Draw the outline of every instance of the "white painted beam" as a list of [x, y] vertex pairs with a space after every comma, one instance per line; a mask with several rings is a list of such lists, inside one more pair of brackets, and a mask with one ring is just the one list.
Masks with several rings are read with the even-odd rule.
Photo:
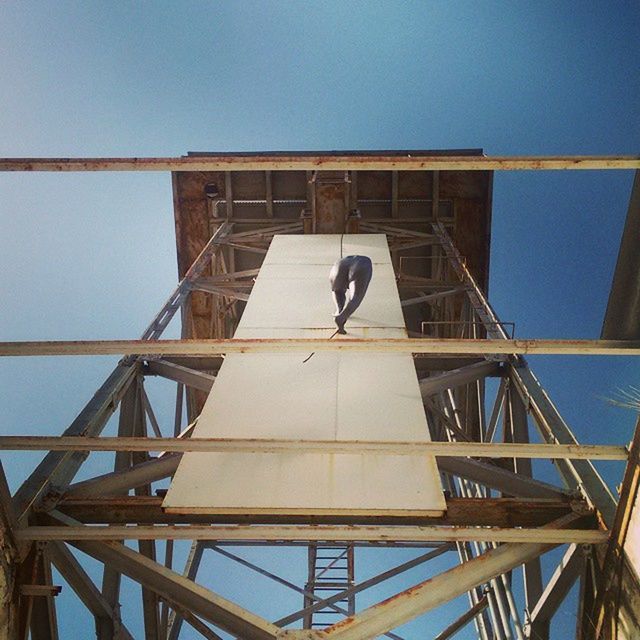
[[294, 338], [282, 339], [275, 338], [188, 340], [112, 340], [0, 342], [0, 356], [131, 355], [167, 355], [200, 356], [235, 353], [265, 353], [325, 351], [348, 351], [390, 353], [491, 355], [496, 354], [597, 355], [640, 356], [640, 341], [539, 339], [426, 339], [387, 338], [383, 339], [341, 338], [331, 340], [325, 339]]
[[575, 544], [571, 544], [553, 573], [538, 601], [530, 613], [532, 627], [537, 623], [549, 621], [564, 599], [579, 576], [582, 563], [582, 550]]
[[605, 460], [627, 460], [628, 454], [626, 447], [615, 445], [500, 443], [408, 441], [259, 439], [200, 438], [179, 439], [175, 438], [109, 437], [56, 436], [0, 436], [0, 450], [103, 451], [111, 451], [224, 452], [230, 451], [239, 452], [273, 453], [292, 451], [320, 451], [326, 453], [360, 453], [364, 452], [385, 453], [396, 455], [414, 455], [419, 453], [441, 456], [472, 456], [488, 458], [592, 459]]
[[151, 540], [173, 539], [178, 540], [250, 541], [311, 542], [335, 541], [344, 542], [377, 541], [429, 542], [478, 541], [557, 544], [569, 543], [586, 544], [600, 544], [608, 541], [607, 531], [582, 529], [520, 528], [509, 529], [496, 527], [396, 526], [316, 525], [127, 525], [87, 525], [83, 526], [30, 526], [16, 531], [16, 539], [21, 540], [112, 540], [116, 539]]
[[0, 171], [51, 171], [58, 172], [99, 171], [256, 171], [279, 170], [400, 170], [404, 171], [473, 170], [489, 171], [494, 170], [627, 169], [640, 169], [640, 156], [623, 155], [601, 156], [446, 156], [411, 155], [395, 156], [382, 154], [378, 155], [299, 155], [292, 153], [273, 155], [233, 155], [170, 157], [81, 158], [0, 158]]

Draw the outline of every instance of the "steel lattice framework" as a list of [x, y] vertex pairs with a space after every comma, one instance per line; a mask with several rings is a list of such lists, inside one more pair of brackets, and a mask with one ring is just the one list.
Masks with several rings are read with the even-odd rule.
[[[224, 632], [250, 640], [285, 638], [353, 640], [383, 636], [399, 639], [395, 628], [465, 593], [470, 609], [438, 634], [444, 640], [472, 622], [480, 639], [549, 638], [549, 622], [574, 583], [580, 583], [577, 637], [592, 640], [616, 637], [620, 609], [632, 634], [640, 625], [632, 612], [639, 595], [633, 576], [628, 573], [627, 606], [612, 603], [609, 596], [625, 562], [622, 543], [638, 484], [640, 437], [637, 433], [632, 447], [581, 446], [527, 364], [525, 353], [640, 353], [636, 342], [514, 340], [492, 309], [476, 276], [454, 241], [456, 217], [448, 214], [438, 195], [441, 169], [639, 168], [638, 158], [487, 158], [483, 156], [406, 156], [381, 152], [369, 155], [245, 155], [152, 159], [0, 160], [0, 170], [127, 170], [224, 171], [224, 184], [209, 202], [210, 237], [139, 341], [64, 343], [1, 343], [0, 356], [118, 352], [125, 356], [60, 438], [2, 436], [0, 450], [48, 450], [13, 497], [0, 473], [0, 525], [4, 550], [0, 637], [57, 639], [53, 565], [94, 617], [98, 640], [133, 638], [118, 614], [120, 577], [124, 575], [141, 584], [145, 638], [176, 640], [185, 622], [207, 639]], [[413, 351], [433, 443], [233, 440], [189, 438], [203, 400], [214, 384], [221, 355], [235, 348], [244, 351], [344, 349]], [[163, 513], [152, 485], [173, 475], [183, 451], [253, 451], [356, 450], [374, 447], [401, 452], [422, 447], [436, 454], [447, 498], [447, 516], [412, 522], [287, 518], [267, 522], [258, 515], [237, 521], [225, 517]], [[385, 233], [389, 241], [410, 336], [408, 340], [230, 340], [269, 242], [275, 234], [329, 232]], [[198, 570], [205, 557], [221, 555], [298, 593], [302, 607], [273, 623], [197, 583]], [[260, 546], [301, 545], [309, 549], [307, 584], [296, 585], [227, 549], [230, 544]], [[358, 611], [356, 594], [447, 554], [458, 561], [452, 567], [372, 607]], [[354, 578], [359, 547], [415, 546], [417, 557], [361, 582]], [[358, 170], [391, 172], [391, 197], [376, 203], [389, 208], [388, 219], [364, 215], [355, 187]], [[172, 433], [164, 435], [144, 384], [155, 376], [176, 382], [175, 418]], [[414, 214], [403, 217], [398, 171], [427, 171], [433, 182], [430, 198], [407, 198]], [[592, 459], [628, 460], [625, 497], [620, 506], [594, 467]], [[305, 199], [273, 197], [271, 172], [305, 170], [308, 192]], [[233, 171], [266, 171], [266, 197], [255, 201], [232, 196]], [[74, 478], [91, 451], [114, 451], [114, 471], [76, 483]], [[559, 544], [569, 545], [550, 579], [544, 582], [539, 558]], [[92, 582], [73, 549], [86, 553], [104, 564], [102, 585]], [[534, 477], [532, 458], [553, 459], [558, 482]], [[175, 540], [192, 541], [185, 569], [172, 566]], [[234, 206], [241, 204], [265, 208], [265, 220], [235, 218]], [[161, 340], [164, 330], [178, 313], [182, 318], [182, 341]], [[277, 219], [273, 212], [279, 205], [302, 206], [301, 217]], [[110, 417], [118, 415], [117, 438], [101, 436]], [[205, 309], [210, 333], [204, 336], [193, 306]], [[332, 213], [321, 202], [327, 193], [345, 206]], [[166, 540], [164, 561], [157, 559], [159, 540]], [[137, 552], [121, 543], [123, 539], [139, 540]], [[522, 588], [513, 588], [514, 576], [522, 576]], [[241, 262], [248, 253], [255, 266]]]

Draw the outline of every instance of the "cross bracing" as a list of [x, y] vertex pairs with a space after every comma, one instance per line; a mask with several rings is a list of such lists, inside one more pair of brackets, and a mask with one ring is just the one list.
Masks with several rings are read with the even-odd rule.
[[[11, 499], [5, 486], [2, 519], [8, 565], [5, 572], [20, 588], [15, 606], [20, 637], [55, 637], [55, 590], [50, 567], [54, 566], [95, 617], [97, 638], [132, 637], [119, 616], [118, 585], [122, 575], [142, 584], [142, 611], [146, 638], [176, 638], [184, 622], [203, 637], [284, 638], [336, 638], [401, 637], [393, 629], [462, 594], [469, 598], [469, 611], [443, 625], [438, 638], [452, 637], [464, 624], [473, 624], [480, 638], [548, 638], [549, 621], [576, 580], [581, 588], [579, 631], [586, 639], [595, 629], [589, 606], [598, 599], [592, 588], [602, 570], [598, 557], [616, 524], [616, 501], [592, 464], [593, 459], [630, 459], [630, 450], [620, 447], [581, 447], [521, 355], [536, 350], [535, 341], [511, 341], [450, 236], [451, 223], [444, 224], [437, 215], [439, 198], [430, 198], [420, 231], [413, 221], [403, 228], [397, 175], [393, 176], [390, 221], [352, 220], [360, 232], [386, 233], [397, 259], [398, 284], [414, 325], [416, 363], [428, 421], [447, 495], [447, 515], [438, 521], [404, 522], [326, 518], [312, 523], [292, 518], [273, 523], [261, 519], [163, 513], [153, 483], [171, 477], [182, 451], [189, 450], [189, 426], [196, 420], [202, 397], [214, 384], [220, 357], [232, 347], [227, 340], [247, 299], [257, 267], [245, 268], [241, 255], [262, 256], [273, 234], [313, 232], [305, 221], [241, 231], [233, 220], [234, 197], [225, 199], [226, 219], [215, 221], [212, 237], [142, 337], [150, 348], [113, 346], [126, 356], [58, 441], [0, 439], [3, 448], [44, 448], [50, 451]], [[297, 587], [303, 608], [273, 623], [195, 581], [202, 559], [217, 553], [248, 568], [246, 559], [227, 550], [230, 544], [284, 548], [302, 545], [319, 549], [338, 543], [344, 549], [398, 547], [424, 550], [408, 564], [416, 566], [442, 556], [461, 561], [373, 606], [358, 608], [355, 595], [404, 572], [404, 564], [360, 583], [350, 575], [342, 589], [323, 599], [309, 584]], [[146, 387], [155, 376], [177, 383], [175, 419], [169, 430], [156, 415]], [[182, 347], [158, 354], [163, 331], [178, 312], [184, 320], [183, 338], [197, 337], [204, 343], [193, 353]], [[74, 483], [75, 475], [93, 449], [115, 450], [114, 472]], [[615, 342], [544, 346], [549, 350], [634, 353], [637, 344]], [[200, 337], [189, 314], [196, 293], [209, 299], [211, 338]], [[570, 544], [549, 581], [543, 582], [539, 560], [552, 546]], [[171, 540], [193, 539], [193, 551], [184, 572], [173, 569]], [[203, 442], [201, 446], [280, 447], [303, 450], [314, 442], [271, 443]], [[104, 564], [102, 586], [92, 582], [74, 548]], [[554, 459], [559, 478], [533, 478], [532, 457]], [[347, 617], [322, 627], [313, 626], [314, 613], [325, 609]], [[120, 416], [117, 440], [100, 436], [112, 414]], [[401, 253], [426, 251], [419, 275]], [[515, 575], [522, 577], [524, 607], [511, 583]], [[252, 570], [281, 584], [284, 579], [254, 564]], [[385, 346], [373, 340], [351, 347], [372, 350]], [[311, 222], [328, 224], [317, 203]], [[430, 169], [395, 163], [390, 171]], [[138, 539], [136, 550], [112, 540]], [[160, 539], [167, 539], [164, 562], [159, 559]], [[46, 353], [44, 345], [31, 345], [31, 353]], [[459, 160], [458, 169], [473, 168], [470, 160]], [[316, 341], [312, 349], [339, 348]], [[313, 559], [310, 576], [322, 571]], [[359, 446], [340, 442], [315, 446]], [[384, 446], [401, 448], [404, 444], [391, 441]], [[4, 355], [17, 347], [4, 344]], [[354, 186], [348, 175], [342, 184]], [[265, 348], [278, 349], [276, 340]]]

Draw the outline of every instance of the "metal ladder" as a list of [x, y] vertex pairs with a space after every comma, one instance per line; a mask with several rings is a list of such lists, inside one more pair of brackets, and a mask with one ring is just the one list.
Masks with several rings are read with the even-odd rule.
[[[308, 579], [305, 587], [304, 608], [309, 607], [319, 600], [323, 600], [331, 597], [354, 585], [354, 545], [326, 544], [313, 544], [308, 547]], [[355, 594], [352, 593], [341, 599], [333, 602], [334, 607], [328, 606], [323, 607], [306, 614], [303, 620], [303, 629], [320, 629], [325, 628], [344, 618], [345, 614], [335, 610], [338, 606], [352, 616], [355, 612]]]

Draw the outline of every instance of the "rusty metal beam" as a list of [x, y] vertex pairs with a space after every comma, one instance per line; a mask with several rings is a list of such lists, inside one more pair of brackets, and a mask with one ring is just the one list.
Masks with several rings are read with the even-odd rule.
[[278, 339], [274, 338], [264, 339], [132, 340], [41, 341], [0, 342], [0, 357], [31, 356], [112, 355], [191, 355], [196, 356], [235, 353], [244, 353], [328, 351], [370, 351], [388, 353], [496, 355], [525, 354], [640, 356], [640, 341], [600, 340], [498, 339], [474, 339], [432, 338], [410, 339], [399, 338], [369, 339], [341, 338], [337, 340], [300, 338]]
[[[139, 377], [130, 385], [121, 402], [118, 423], [118, 437], [135, 436], [135, 425], [143, 410], [140, 400], [139, 385]], [[119, 598], [121, 582], [121, 576], [113, 567], [104, 566], [102, 581], [102, 596], [114, 612], [119, 610]], [[111, 617], [99, 617], [96, 621], [96, 629], [98, 640], [112, 640], [116, 630], [116, 621]], [[115, 453], [114, 470], [116, 472], [131, 465], [132, 461], [131, 452], [120, 452]]]
[[207, 640], [223, 640], [223, 638], [212, 630], [206, 625], [196, 616], [189, 611], [189, 610], [182, 607], [175, 607], [176, 610], [185, 621], [202, 636]]
[[19, 555], [18, 544], [15, 538], [14, 533], [18, 526], [18, 521], [14, 509], [9, 488], [3, 466], [0, 460], [0, 539], [2, 542], [2, 550], [5, 556], [11, 560], [15, 560]]
[[258, 616], [221, 597], [215, 593], [191, 581], [179, 574], [120, 544], [112, 542], [88, 542], [74, 541], [72, 544], [84, 552], [102, 562], [111, 566], [166, 599], [189, 611], [195, 615], [247, 640], [274, 640], [279, 628]]
[[333, 171], [360, 170], [400, 170], [404, 171], [473, 170], [485, 171], [498, 170], [622, 169], [640, 169], [640, 157], [632, 155], [594, 156], [486, 156], [425, 155], [416, 150], [403, 155], [360, 153], [346, 155], [286, 153], [274, 154], [226, 154], [202, 156], [172, 157], [84, 158], [0, 158], [0, 171], [206, 171], [327, 170]]
[[469, 561], [425, 581], [324, 630], [327, 639], [346, 640], [363, 640], [373, 638], [411, 620], [448, 601], [544, 553], [550, 547], [540, 544], [511, 545], [507, 544], [491, 550]]
[[[522, 397], [542, 436], [546, 441], [567, 444], [577, 443], [576, 438], [532, 372], [524, 361], [520, 361], [517, 365], [511, 366], [509, 370], [510, 379], [514, 384], [515, 388]], [[569, 463], [565, 462], [557, 466], [569, 486], [578, 478], [582, 486], [583, 490], [599, 511], [606, 525], [611, 528], [615, 517], [616, 507], [616, 501], [603, 479], [589, 460], [575, 460]]]
[[249, 292], [238, 291], [232, 288], [219, 286], [210, 284], [205, 279], [201, 278], [194, 281], [192, 288], [194, 290], [212, 294], [222, 297], [247, 302], [249, 299]]
[[19, 605], [19, 599], [17, 595], [16, 581], [20, 574], [18, 561], [22, 557], [27, 557], [29, 546], [25, 544], [25, 549], [21, 550], [20, 545], [16, 539], [14, 533], [18, 526], [18, 522], [13, 509], [10, 492], [2, 464], [0, 461], [0, 604], [0, 638], [12, 638], [18, 634], [17, 624]]
[[579, 355], [640, 356], [640, 341], [605, 340], [525, 339], [474, 339], [470, 338], [372, 339], [343, 338], [333, 341], [307, 338], [263, 339], [137, 340], [36, 341], [0, 342], [0, 357], [30, 356], [113, 355], [150, 355], [211, 356], [220, 354], [235, 353], [305, 352], [310, 350], [321, 351], [370, 351], [388, 353], [404, 353], [446, 355], [511, 355], [535, 354], [542, 355]]
[[257, 439], [201, 438], [92, 437], [80, 438], [74, 436], [0, 436], [0, 450], [98, 451], [147, 451], [188, 452], [192, 451], [209, 452], [253, 452], [270, 453], [288, 451], [321, 451], [325, 453], [345, 453], [382, 452], [397, 455], [412, 455], [420, 453], [442, 456], [472, 456], [488, 458], [525, 458], [591, 460], [627, 460], [628, 454], [626, 447], [617, 445], [544, 444], [414, 441]]
[[48, 545], [52, 563], [79, 598], [96, 619], [96, 624], [98, 628], [102, 620], [110, 620], [113, 632], [123, 638], [133, 640], [133, 637], [122, 623], [117, 613], [103, 596], [81, 565], [65, 544], [60, 542], [53, 542]]
[[138, 540], [160, 540], [164, 539], [183, 540], [296, 541], [338, 541], [342, 542], [391, 540], [419, 542], [478, 541], [559, 544], [569, 543], [590, 544], [602, 544], [608, 540], [608, 532], [594, 529], [511, 528], [464, 526], [455, 527], [437, 526], [408, 526], [308, 525], [304, 526], [290, 525], [163, 525], [159, 526], [147, 525], [124, 526], [118, 525], [89, 525], [83, 526], [31, 526], [18, 530], [16, 534], [19, 540], [63, 541], [131, 539]]
[[[202, 560], [204, 548], [203, 543], [196, 541], [192, 541], [190, 551], [185, 563], [184, 570], [182, 576], [188, 579], [195, 582], [198, 571]], [[184, 617], [181, 611], [174, 607], [173, 611], [169, 612], [167, 623], [167, 636], [166, 640], [178, 640]]]
[[626, 626], [636, 635], [640, 634], [640, 619], [638, 602], [640, 601], [640, 582], [637, 575], [640, 569], [637, 565], [632, 569], [625, 551], [630, 543], [631, 522], [633, 511], [639, 509], [640, 483], [640, 419], [637, 419], [629, 457], [621, 487], [619, 504], [606, 553], [602, 554], [602, 573], [596, 577], [597, 591], [595, 601], [585, 613], [590, 625], [586, 627], [585, 640], [613, 640], [616, 628]]
[[354, 596], [356, 594], [435, 558], [449, 551], [454, 549], [454, 545], [449, 542], [429, 552], [422, 554], [415, 558], [350, 587], [323, 600], [314, 603], [304, 608], [276, 621], [276, 624], [283, 626], [290, 624], [316, 611], [350, 596]]
[[[58, 452], [50, 451], [18, 490], [12, 501], [18, 520], [26, 520], [34, 507], [40, 504], [47, 494], [53, 492], [55, 502], [56, 494], [63, 493], [88, 455], [86, 450]], [[124, 361], [118, 365], [69, 427], [64, 431], [63, 436], [96, 436], [100, 434], [110, 416], [114, 413], [120, 400], [137, 376], [140, 364]], [[159, 337], [179, 307], [184, 295], [188, 293], [191, 279], [199, 277], [217, 250], [221, 240], [232, 230], [232, 225], [226, 224], [221, 225], [200, 253], [163, 307], [143, 334], [141, 342]]]
[[46, 546], [38, 544], [36, 548], [35, 561], [30, 582], [24, 582], [20, 583], [21, 599], [21, 607], [25, 599], [29, 602], [26, 606], [30, 609], [29, 622], [31, 640], [58, 640], [57, 617], [54, 594], [56, 596], [59, 588], [53, 587], [50, 557]]
[[[546, 442], [561, 443], [577, 443], [573, 434], [529, 368], [524, 358], [513, 356], [509, 368], [509, 377], [515, 388], [532, 414], [539, 431]], [[467, 294], [470, 303], [476, 315], [483, 324], [488, 335], [496, 342], [511, 343], [498, 318], [475, 281], [443, 225], [439, 223], [433, 225], [434, 232], [441, 239], [443, 251], [460, 279], [469, 285], [470, 289]], [[580, 486], [585, 495], [595, 504], [605, 524], [610, 527], [614, 519], [616, 508], [616, 500], [590, 461], [576, 461], [571, 462], [561, 461], [557, 462], [558, 469], [567, 485], [572, 488]], [[518, 350], [519, 355], [526, 352]]]
[[89, 524], [122, 524], [143, 522], [149, 524], [191, 524], [224, 523], [253, 524], [262, 523], [271, 524], [356, 524], [365, 522], [373, 524], [440, 524], [450, 526], [468, 526], [527, 527], [540, 526], [572, 511], [574, 506], [566, 495], [558, 494], [552, 498], [534, 499], [500, 498], [447, 498], [447, 510], [444, 516], [427, 517], [423, 516], [410, 517], [406, 516], [342, 516], [334, 514], [319, 516], [292, 515], [230, 514], [181, 514], [169, 513], [161, 508], [163, 498], [159, 496], [140, 497], [136, 496], [86, 497], [65, 496], [58, 504], [58, 509], [82, 523]]

